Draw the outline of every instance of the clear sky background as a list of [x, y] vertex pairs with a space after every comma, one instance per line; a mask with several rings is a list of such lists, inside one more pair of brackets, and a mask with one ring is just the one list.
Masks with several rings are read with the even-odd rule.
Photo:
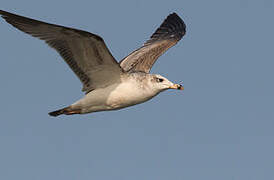
[[106, 0], [74, 1], [1, 0], [1, 9], [44, 21], [86, 30], [101, 35], [118, 61], [143, 44], [163, 21], [169, 13], [175, 12], [184, 19], [187, 26], [186, 36], [179, 43], [160, 58], [151, 71], [160, 74], [175, 82], [184, 81], [185, 91], [168, 90], [146, 103], [117, 111], [105, 112], [83, 115], [50, 117], [47, 113], [72, 103], [83, 96], [80, 82], [57, 53], [42, 42], [17, 30], [3, 20], [0, 20], [0, 78], [1, 88], [0, 149], [0, 180], [153, 180], [264, 180], [274, 179], [274, 85], [273, 81], [274, 73], [274, 4], [273, 0], [170, 0], [166, 1], [126, 0], [104, 1]]

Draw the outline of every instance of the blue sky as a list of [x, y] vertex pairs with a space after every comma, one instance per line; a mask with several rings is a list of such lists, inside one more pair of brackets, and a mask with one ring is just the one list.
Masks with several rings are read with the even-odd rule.
[[1, 53], [0, 78], [1, 85], [0, 156], [0, 179], [11, 180], [27, 180], [31, 179], [48, 180], [85, 180], [89, 179], [104, 180], [138, 180], [165, 179], [255, 180], [274, 179], [274, 116], [273, 109], [274, 95], [273, 71], [274, 63], [274, 35], [274, 2], [270, 0], [215, 0], [125, 1], [120, 0], [112, 1], [36, 1], [2, 0], [1, 9], [48, 22], [82, 29], [100, 35], [104, 39], [115, 58], [119, 60], [143, 44], [161, 23], [169, 13], [175, 12], [184, 19], [187, 26], [186, 36], [178, 44], [163, 55], [153, 67], [152, 72], [161, 74], [174, 82], [184, 81], [185, 87], [184, 92], [170, 90], [160, 94], [149, 102], [117, 111], [53, 118], [48, 116], [48, 112], [70, 104], [83, 96], [80, 82], [57, 53], [42, 42], [17, 30], [2, 20], [0, 22], [1, 39], [0, 44]]

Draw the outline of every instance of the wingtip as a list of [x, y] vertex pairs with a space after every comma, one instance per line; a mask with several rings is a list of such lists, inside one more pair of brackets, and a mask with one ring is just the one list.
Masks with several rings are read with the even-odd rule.
[[165, 20], [164, 22], [168, 23], [168, 22], [172, 23], [173, 22], [175, 24], [179, 25], [182, 32], [184, 32], [183, 36], [185, 34], [186, 30], [186, 25], [182, 18], [175, 12], [174, 12], [170, 14], [169, 14]]
[[154, 32], [150, 38], [145, 44], [146, 45], [147, 45], [156, 41], [164, 39], [174, 39], [177, 41], [179, 40], [185, 35], [186, 31], [186, 26], [183, 20], [179, 17], [177, 13], [173, 12], [167, 16], [158, 29]]

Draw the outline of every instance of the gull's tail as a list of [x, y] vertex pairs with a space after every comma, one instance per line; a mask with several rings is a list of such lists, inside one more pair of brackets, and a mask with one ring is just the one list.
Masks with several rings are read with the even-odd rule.
[[54, 117], [64, 114], [66, 115], [79, 114], [81, 113], [81, 110], [79, 109], [74, 110], [69, 106], [52, 112], [47, 113], [51, 116], [55, 116]]

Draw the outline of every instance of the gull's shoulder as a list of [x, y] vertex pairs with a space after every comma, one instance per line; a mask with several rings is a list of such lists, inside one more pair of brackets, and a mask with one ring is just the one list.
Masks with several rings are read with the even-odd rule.
[[125, 82], [130, 81], [130, 82], [138, 84], [139, 83], [144, 83], [144, 81], [147, 81], [151, 76], [151, 74], [139, 71], [134, 71], [136, 72], [129, 72], [123, 73], [122, 78], [124, 83]]

